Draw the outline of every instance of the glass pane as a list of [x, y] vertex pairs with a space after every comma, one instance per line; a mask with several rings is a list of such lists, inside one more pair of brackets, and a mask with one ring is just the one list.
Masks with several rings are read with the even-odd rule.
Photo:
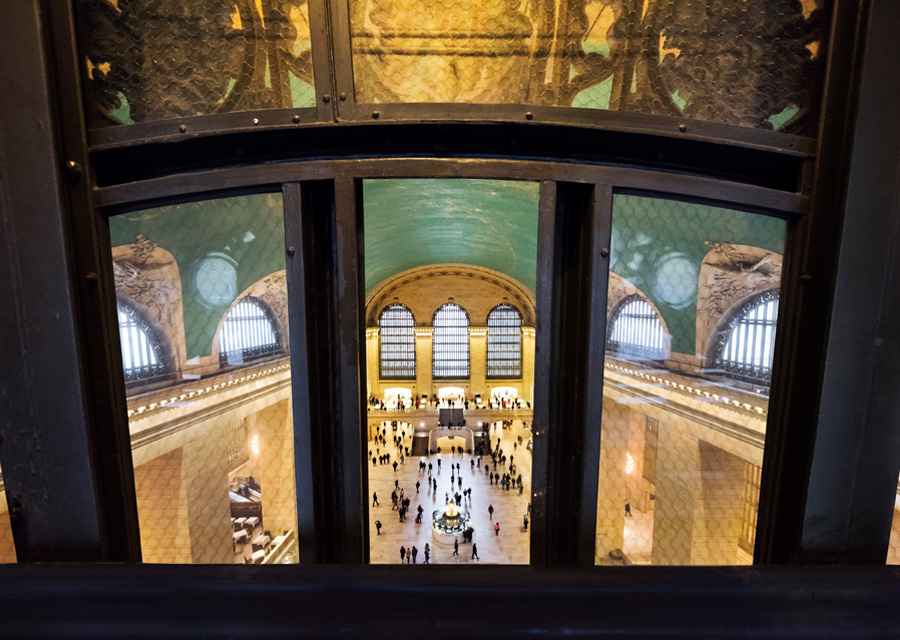
[[753, 557], [785, 231], [785, 223], [778, 219], [727, 209], [637, 196], [614, 196], [598, 503], [596, 558], [598, 564], [717, 565], [752, 564]]
[[895, 500], [895, 507], [893, 514], [889, 546], [886, 563], [892, 565], [896, 565], [900, 564], [900, 483], [898, 483], [897, 496]]
[[4, 481], [0, 474], [0, 563], [15, 563], [17, 560], [8, 509], [7, 498]]
[[308, 3], [300, 0], [206, 0], [188, 3], [172, 0], [83, 0], [82, 7], [86, 39], [83, 45], [86, 81], [96, 112], [93, 119], [96, 126], [138, 123], [234, 111], [315, 106]]
[[116, 287], [143, 560], [152, 563], [297, 563], [296, 510], [283, 217], [281, 194], [261, 194], [180, 204], [120, 215], [110, 219], [113, 264]]
[[409, 563], [488, 563], [528, 564], [530, 551], [531, 434], [534, 361], [538, 185], [534, 183], [448, 179], [444, 180], [370, 180], [364, 182], [366, 313], [367, 322], [368, 446], [370, 553], [372, 563], [397, 563], [401, 547], [410, 551]]
[[356, 98], [362, 103], [501, 103], [605, 109], [679, 116], [758, 128], [795, 131], [815, 118], [807, 118], [813, 77], [824, 29], [820, 0], [775, 1], [769, 0], [645, 0], [641, 2], [611, 2], [607, 0], [559, 0], [537, 3], [511, 3], [506, 0], [438, 0], [424, 4], [415, 0], [349, 0]]

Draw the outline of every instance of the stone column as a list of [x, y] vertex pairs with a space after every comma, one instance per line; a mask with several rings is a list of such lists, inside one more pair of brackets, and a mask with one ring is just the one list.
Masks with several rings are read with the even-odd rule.
[[428, 394], [429, 400], [433, 392], [432, 385], [432, 359], [433, 327], [429, 326], [415, 327], [416, 361], [416, 392], [419, 394]]
[[475, 326], [469, 326], [469, 333], [470, 355], [470, 382], [468, 395], [482, 394], [483, 397], [487, 397], [486, 372], [486, 349], [487, 327]]
[[[264, 529], [272, 533], [273, 538], [291, 529], [297, 529], [291, 400], [285, 399], [267, 407], [256, 413], [250, 424], [251, 451], [250, 456], [250, 471], [260, 484], [261, 488]], [[254, 444], [254, 438], [257, 438], [258, 449]]]
[[699, 444], [700, 482], [694, 485], [701, 492], [695, 499], [694, 530], [694, 542], [692, 552], [692, 565], [733, 565], [738, 563], [738, 540], [740, 535], [744, 461], [733, 454], [701, 440]]
[[534, 392], [535, 346], [535, 327], [522, 327], [522, 348], [523, 380], [522, 384], [523, 390], [523, 400], [533, 404]]
[[368, 327], [366, 330], [366, 360], [367, 382], [367, 398], [372, 395], [379, 397], [381, 396], [379, 361], [379, 327]]
[[225, 436], [228, 419], [224, 417], [208, 420], [192, 429], [192, 439], [183, 447], [182, 460], [182, 475], [187, 497], [192, 562], [204, 564], [233, 563], [232, 528], [230, 518], [230, 502], [228, 496], [229, 478], [227, 464], [227, 440]]
[[627, 450], [630, 421], [634, 412], [625, 404], [619, 404], [611, 397], [605, 395], [603, 404], [600, 463], [598, 486], [598, 497], [595, 557], [598, 562], [606, 564], [610, 551], [620, 552], [624, 546], [624, 508], [626, 500], [626, 470]]
[[[140, 530], [141, 548], [143, 561], [149, 563], [191, 563], [192, 557], [187, 491], [183, 480], [182, 449], [178, 448], [134, 468], [135, 486]], [[210, 496], [215, 500], [222, 496]]]
[[700, 494], [700, 466], [698, 441], [689, 424], [682, 418], [674, 418], [670, 415], [660, 414], [658, 440], [652, 559], [653, 565], [692, 565], [695, 528], [695, 500]]

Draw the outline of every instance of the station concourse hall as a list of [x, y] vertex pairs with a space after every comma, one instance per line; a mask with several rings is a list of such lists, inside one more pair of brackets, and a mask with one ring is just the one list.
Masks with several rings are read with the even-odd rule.
[[0, 638], [388, 637], [409, 633], [438, 637], [891, 638], [900, 630], [900, 337], [900, 123], [900, 79], [895, 59], [900, 3], [887, 0], [206, 0], [10, 0], [0, 4], [0, 375]]

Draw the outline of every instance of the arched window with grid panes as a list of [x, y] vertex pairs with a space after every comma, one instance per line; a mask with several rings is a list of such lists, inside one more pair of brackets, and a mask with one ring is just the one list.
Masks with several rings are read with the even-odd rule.
[[151, 327], [135, 308], [121, 301], [117, 302], [118, 320], [125, 382], [133, 382], [152, 379], [166, 372], [166, 365], [164, 361], [163, 350]]
[[713, 358], [713, 369], [736, 379], [761, 385], [768, 386], [771, 379], [771, 369], [774, 350], [779, 294], [779, 289], [771, 289], [754, 296], [742, 303], [728, 315], [716, 337]]
[[252, 296], [245, 296], [232, 306], [228, 312], [222, 325], [219, 336], [219, 348], [220, 362], [224, 365], [237, 365], [277, 353], [280, 347], [277, 327], [270, 310], [264, 302]]
[[379, 346], [380, 378], [385, 379], [416, 379], [415, 324], [414, 318], [410, 310], [402, 304], [391, 304], [382, 311], [379, 318]]
[[491, 379], [522, 378], [522, 316], [515, 307], [505, 302], [495, 307], [489, 314], [487, 320], [486, 369], [486, 378]]
[[650, 360], [663, 360], [667, 354], [667, 336], [657, 312], [643, 296], [635, 294], [622, 299], [610, 318], [607, 339], [607, 351], [619, 356]]
[[454, 303], [447, 303], [436, 311], [433, 318], [433, 379], [464, 379], [469, 377], [470, 373], [469, 344], [469, 337], [468, 333], [469, 321], [468, 313], [461, 307]]

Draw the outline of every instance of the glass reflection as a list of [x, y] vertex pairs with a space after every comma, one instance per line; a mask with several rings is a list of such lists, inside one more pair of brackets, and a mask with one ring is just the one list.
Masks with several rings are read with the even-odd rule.
[[125, 214], [110, 219], [114, 275], [116, 285], [142, 553], [145, 563], [280, 563], [297, 561], [296, 514], [283, 221], [281, 195], [262, 194], [181, 204]]
[[598, 564], [727, 565], [752, 563], [775, 334], [785, 226], [781, 220], [738, 211], [637, 196], [617, 195], [614, 200], [608, 308], [609, 332], [605, 359], [596, 552]]

